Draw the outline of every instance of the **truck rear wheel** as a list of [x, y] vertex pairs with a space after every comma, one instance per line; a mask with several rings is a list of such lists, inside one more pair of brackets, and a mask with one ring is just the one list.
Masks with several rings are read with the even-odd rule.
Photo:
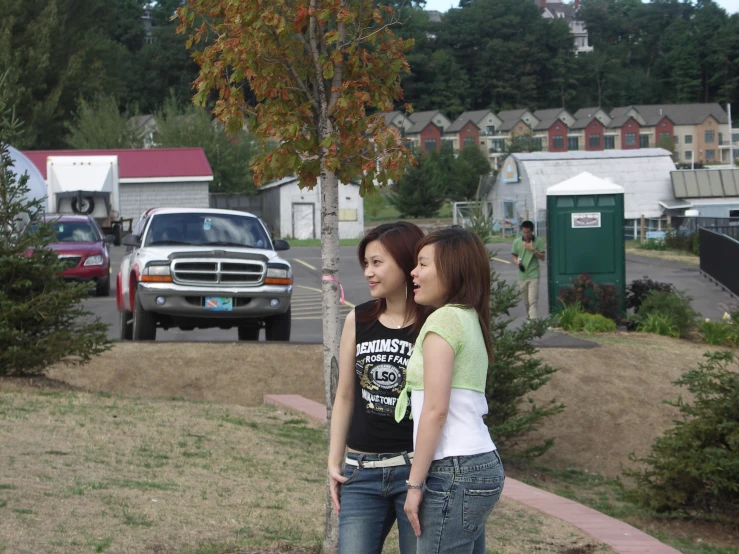
[[131, 312], [125, 311], [119, 311], [120, 331], [120, 341], [128, 341], [132, 340], [133, 325], [132, 316]]
[[144, 310], [140, 300], [140, 296], [136, 293], [135, 304], [135, 309], [133, 315], [133, 326], [132, 337], [134, 341], [152, 341], [156, 340], [156, 316], [153, 314]]
[[259, 341], [259, 335], [260, 327], [257, 322], [250, 322], [238, 326], [238, 340], [243, 341]]
[[273, 316], [266, 319], [266, 340], [271, 341], [289, 341], [291, 333], [291, 307], [283, 314]]

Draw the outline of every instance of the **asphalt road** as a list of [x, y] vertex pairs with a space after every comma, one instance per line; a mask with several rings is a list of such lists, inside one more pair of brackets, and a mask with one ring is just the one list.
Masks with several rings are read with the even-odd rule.
[[[627, 254], [627, 283], [646, 275], [655, 280], [672, 283], [680, 290], [686, 291], [693, 299], [693, 307], [705, 317], [717, 319], [739, 303], [728, 294], [701, 276], [697, 266]], [[281, 254], [292, 263], [294, 277], [292, 337], [290, 342], [311, 343], [320, 343], [322, 339], [321, 308], [320, 247], [295, 247]], [[341, 309], [342, 317], [354, 306], [370, 299], [367, 286], [356, 257], [356, 247], [340, 247], [340, 260], [339, 273], [347, 302]], [[118, 318], [115, 303], [115, 280], [124, 251], [124, 247], [111, 247], [113, 285], [110, 298], [90, 298], [87, 302], [87, 308], [110, 325], [109, 336], [114, 339], [119, 336]], [[200, 342], [237, 341], [236, 329], [227, 330], [211, 329], [188, 331], [173, 330], [165, 331], [159, 329], [157, 335], [159, 341]], [[501, 244], [491, 247], [499, 252], [493, 263], [493, 267], [506, 281], [515, 282], [518, 270], [510, 261], [510, 244]], [[539, 314], [548, 313], [545, 264], [542, 264], [542, 276], [539, 301]], [[524, 316], [523, 306], [519, 305], [511, 315], [518, 321], [522, 321]], [[261, 340], [265, 340], [262, 331]]]

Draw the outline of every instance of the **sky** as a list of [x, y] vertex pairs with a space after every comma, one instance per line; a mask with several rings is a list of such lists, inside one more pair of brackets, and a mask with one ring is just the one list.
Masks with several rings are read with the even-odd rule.
[[[444, 12], [446, 11], [451, 7], [457, 7], [458, 3], [458, 0], [426, 0], [425, 10], [436, 10]], [[720, 5], [730, 14], [739, 12], [739, 0], [714, 0], [714, 2]]]

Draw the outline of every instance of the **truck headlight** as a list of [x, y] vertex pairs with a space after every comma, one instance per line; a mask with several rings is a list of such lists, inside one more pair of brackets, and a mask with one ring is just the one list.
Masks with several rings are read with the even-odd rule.
[[89, 256], [85, 261], [83, 265], [86, 266], [99, 266], [103, 264], [103, 256], [101, 255], [92, 255], [94, 256]]
[[170, 267], [168, 263], [164, 264], [147, 265], [141, 275], [140, 280], [142, 282], [172, 282], [172, 278], [170, 272]]
[[292, 274], [291, 269], [285, 266], [277, 266], [269, 267], [268, 265], [264, 283], [271, 285], [281, 285], [285, 286], [293, 284]]

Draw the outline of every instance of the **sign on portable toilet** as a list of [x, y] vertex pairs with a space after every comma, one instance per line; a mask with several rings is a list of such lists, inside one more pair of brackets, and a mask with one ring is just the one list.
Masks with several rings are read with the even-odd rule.
[[548, 288], [550, 313], [557, 313], [563, 305], [558, 300], [561, 288], [570, 286], [579, 275], [587, 273], [595, 283], [614, 285], [620, 294], [622, 311], [624, 306], [625, 288], [624, 194], [624, 188], [585, 172], [547, 189], [547, 238]]

